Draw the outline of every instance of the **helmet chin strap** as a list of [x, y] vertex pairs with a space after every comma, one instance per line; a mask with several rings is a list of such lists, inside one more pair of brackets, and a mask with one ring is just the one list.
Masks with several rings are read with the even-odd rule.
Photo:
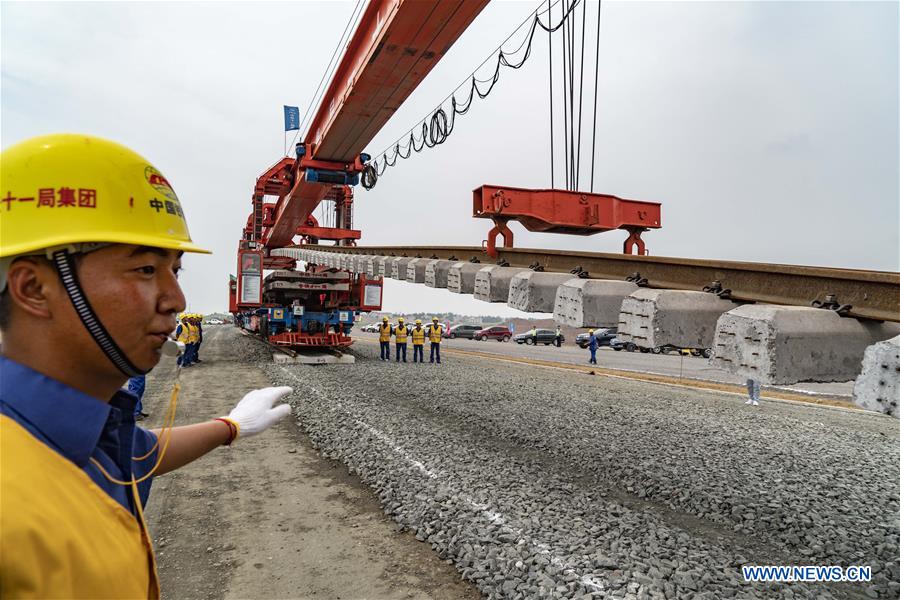
[[59, 250], [52, 253], [52, 258], [65, 289], [81, 321], [99, 347], [111, 362], [124, 374], [129, 377], [146, 374], [148, 372], [136, 368], [114, 341], [97, 317], [82, 289], [77, 277], [74, 256], [66, 250]]

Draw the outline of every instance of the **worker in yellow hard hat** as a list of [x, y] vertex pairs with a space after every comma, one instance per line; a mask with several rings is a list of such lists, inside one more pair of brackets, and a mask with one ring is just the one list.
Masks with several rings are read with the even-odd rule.
[[589, 328], [588, 337], [588, 346], [590, 353], [590, 357], [589, 364], [597, 364], [596, 354], [598, 346], [598, 341], [594, 334], [594, 330]]
[[440, 354], [440, 346], [443, 335], [443, 329], [437, 317], [433, 317], [432, 322], [427, 328], [427, 333], [430, 344], [430, 362], [439, 364], [441, 363]]
[[183, 368], [187, 368], [192, 365], [193, 351], [193, 332], [191, 320], [191, 313], [184, 313], [181, 318], [175, 330], [174, 335], [175, 339], [183, 344], [185, 348], [183, 353], [177, 357], [177, 364]]
[[415, 319], [415, 327], [412, 328], [410, 333], [412, 338], [413, 352], [413, 362], [416, 363], [420, 362], [424, 363], [424, 345], [426, 337], [425, 329], [423, 328], [421, 319]]
[[378, 328], [380, 348], [380, 357], [382, 361], [390, 361], [390, 341], [393, 329], [387, 316], [382, 318], [382, 322]]
[[184, 360], [182, 364], [183, 367], [189, 367], [198, 362], [200, 362], [198, 356], [200, 343], [202, 340], [202, 333], [200, 325], [200, 316], [196, 313], [189, 313], [187, 318], [188, 340], [186, 347]]
[[167, 425], [161, 430], [149, 431], [136, 427], [133, 417], [135, 398], [121, 387], [129, 377], [143, 375], [156, 365], [185, 301], [177, 279], [183, 252], [206, 252], [191, 241], [179, 199], [165, 177], [141, 156], [118, 144], [92, 136], [64, 134], [34, 138], [9, 147], [0, 154], [0, 327], [3, 341], [0, 370], [0, 593], [4, 598], [154, 598], [160, 595], [150, 538], [142, 514], [154, 476], [169, 472], [224, 444], [263, 431], [290, 412], [288, 405], [273, 407], [291, 388], [268, 388], [249, 392], [226, 417], [183, 427], [172, 427], [178, 386], [173, 392]]
[[410, 328], [406, 325], [403, 317], [398, 317], [398, 326], [394, 328], [394, 332], [396, 349], [396, 362], [400, 362], [402, 353], [402, 361], [407, 363], [407, 342]]

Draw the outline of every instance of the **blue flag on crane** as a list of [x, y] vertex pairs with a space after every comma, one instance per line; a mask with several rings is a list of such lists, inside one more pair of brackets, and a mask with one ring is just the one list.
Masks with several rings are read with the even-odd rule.
[[299, 130], [300, 126], [300, 119], [299, 108], [295, 106], [290, 106], [284, 105], [284, 131]]

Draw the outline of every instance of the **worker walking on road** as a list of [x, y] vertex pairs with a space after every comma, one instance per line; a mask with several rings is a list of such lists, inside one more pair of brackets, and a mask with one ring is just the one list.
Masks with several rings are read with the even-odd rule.
[[557, 347], [561, 347], [562, 334], [560, 325], [556, 327], [555, 338], [555, 344]]
[[594, 330], [590, 328], [589, 333], [589, 343], [588, 347], [590, 352], [590, 357], [589, 364], [597, 364], [596, 355], [598, 345], [598, 341], [594, 335]]
[[532, 345], [537, 345], [537, 328], [533, 326], [529, 333], [530, 338]]
[[409, 327], [405, 325], [404, 318], [400, 317], [398, 320], [398, 325], [394, 330], [396, 346], [396, 361], [400, 362], [402, 353], [402, 360], [405, 364], [407, 361], [407, 340], [409, 333]]
[[390, 341], [393, 329], [387, 317], [383, 317], [381, 325], [379, 325], [379, 338], [381, 354], [381, 361], [390, 361]]
[[129, 378], [147, 373], [156, 365], [185, 300], [177, 279], [183, 252], [208, 252], [192, 243], [178, 198], [165, 178], [141, 156], [118, 144], [91, 136], [64, 134], [39, 137], [10, 146], [0, 153], [0, 189], [16, 202], [4, 208], [0, 225], [0, 329], [4, 342], [0, 359], [0, 558], [0, 593], [6, 598], [159, 598], [159, 585], [150, 537], [142, 514], [155, 476], [176, 470], [218, 447], [263, 431], [291, 412], [289, 405], [272, 406], [292, 389], [266, 388], [249, 392], [226, 417], [173, 428], [178, 387], [173, 391], [168, 421], [162, 430], [149, 431], [136, 427], [133, 416], [136, 399], [122, 387]]
[[748, 392], [748, 399], [744, 404], [755, 406], [759, 406], [760, 390], [761, 388], [760, 383], [757, 379], [747, 378], [746, 385]]
[[437, 317], [433, 317], [432, 324], [427, 327], [427, 332], [430, 343], [430, 362], [439, 364], [441, 363], [440, 354], [440, 346], [443, 334], [443, 329]]
[[425, 329], [422, 326], [422, 321], [418, 318], [415, 322], [415, 326], [411, 331], [413, 350], [413, 363], [421, 362], [424, 363], [424, 346], [426, 335]]

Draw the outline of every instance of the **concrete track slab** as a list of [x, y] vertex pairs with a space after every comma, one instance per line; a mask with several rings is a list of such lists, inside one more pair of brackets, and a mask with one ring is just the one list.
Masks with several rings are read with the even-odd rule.
[[509, 287], [511, 279], [517, 274], [530, 269], [519, 267], [505, 267], [497, 265], [489, 265], [479, 270], [476, 274], [474, 294], [475, 299], [487, 302], [507, 302], [509, 293]]
[[558, 287], [568, 281], [576, 277], [569, 273], [547, 273], [527, 270], [514, 275], [510, 282], [507, 302], [510, 307], [527, 312], [534, 312], [553, 313]]
[[575, 278], [564, 283], [558, 287], [554, 307], [554, 319], [557, 323], [574, 327], [612, 327], [618, 325], [620, 309], [623, 299], [640, 288], [632, 282], [613, 280], [581, 279]]
[[426, 268], [428, 264], [432, 259], [422, 258], [417, 258], [410, 261], [407, 266], [406, 280], [412, 283], [424, 284], [426, 276]]
[[397, 257], [387, 256], [382, 256], [377, 259], [377, 271], [375, 275], [383, 277], [390, 277], [391, 271], [391, 266], [392, 262]]
[[900, 419], [900, 336], [892, 338], [869, 346], [865, 351], [860, 375], [856, 379], [854, 387], [854, 401], [859, 407], [883, 413]]
[[756, 379], [763, 383], [785, 384], [803, 381], [851, 381], [860, 374], [864, 354], [868, 346], [900, 334], [900, 325], [844, 318], [832, 311], [807, 307], [764, 305], [745, 305], [723, 314], [719, 319], [716, 329], [714, 352], [711, 363], [715, 366], [736, 374]]
[[367, 273], [368, 267], [368, 263], [371, 257], [368, 255], [357, 255], [354, 261], [354, 272], [359, 274], [363, 274]]
[[295, 356], [291, 356], [277, 352], [272, 355], [274, 364], [301, 364], [308, 365], [331, 364], [355, 364], [355, 357], [350, 354], [344, 354], [339, 356], [323, 352], [303, 352], [299, 353]]
[[383, 256], [372, 255], [374, 256], [369, 257], [369, 261], [366, 265], [366, 275], [370, 277], [379, 277], [379, 272], [383, 263]]
[[618, 327], [618, 336], [622, 341], [633, 343], [640, 347], [653, 348], [668, 346], [691, 348], [712, 348], [714, 340], [717, 320], [724, 313], [738, 306], [735, 302], [722, 299], [711, 293], [676, 290], [661, 290], [641, 288], [624, 299], [621, 306]]
[[449, 270], [457, 261], [439, 259], [429, 261], [426, 267], [426, 274], [425, 285], [429, 287], [440, 288], [447, 288], [447, 281]]
[[447, 289], [453, 293], [466, 294], [474, 294], [475, 278], [478, 271], [486, 265], [480, 263], [464, 262], [457, 262], [448, 270]]
[[394, 278], [395, 268], [396, 270], [396, 264], [402, 257], [391, 256], [385, 261], [384, 265], [384, 278]]
[[408, 265], [414, 258], [402, 257], [390, 263], [392, 264], [391, 278], [403, 281], [406, 281], [407, 269]]

